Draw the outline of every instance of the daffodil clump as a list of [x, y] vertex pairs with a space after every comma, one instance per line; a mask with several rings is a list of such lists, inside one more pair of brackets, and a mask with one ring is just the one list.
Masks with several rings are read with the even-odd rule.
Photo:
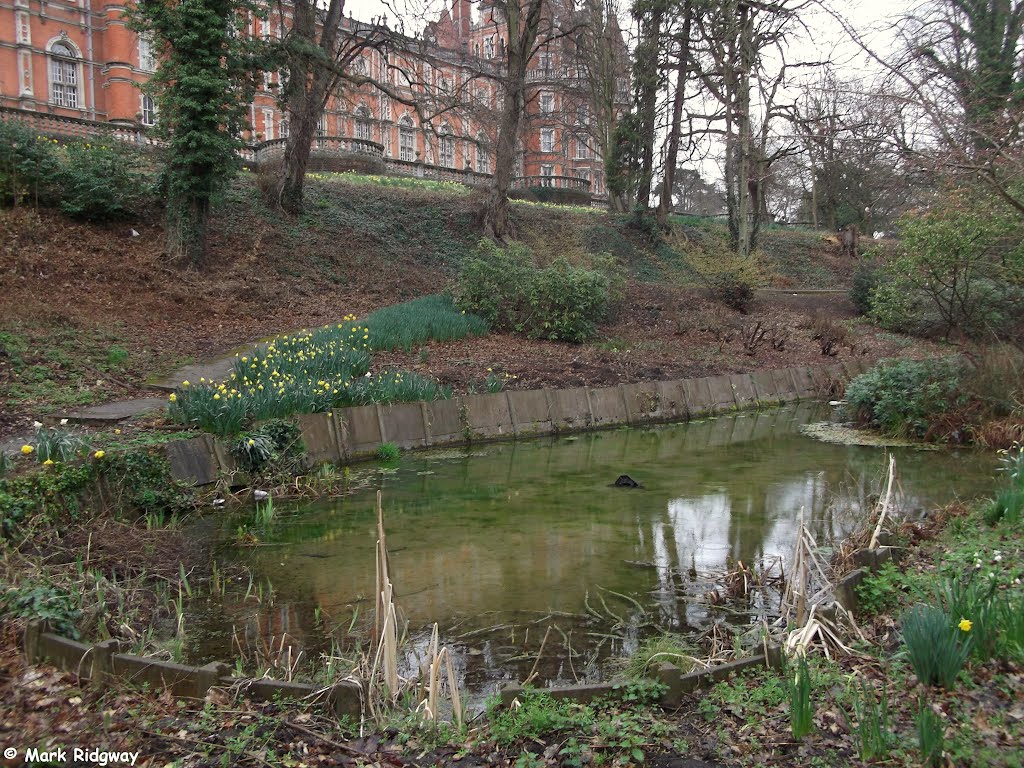
[[277, 338], [248, 355], [238, 355], [228, 380], [217, 382], [202, 380], [198, 382], [184, 381], [170, 397], [170, 414], [175, 420], [223, 435], [236, 434], [253, 422], [301, 413], [327, 412], [334, 408], [363, 404], [445, 399], [451, 396], [450, 389], [417, 374], [399, 371], [384, 371], [375, 375], [370, 373], [370, 327], [357, 322], [355, 316], [346, 316], [341, 323]]

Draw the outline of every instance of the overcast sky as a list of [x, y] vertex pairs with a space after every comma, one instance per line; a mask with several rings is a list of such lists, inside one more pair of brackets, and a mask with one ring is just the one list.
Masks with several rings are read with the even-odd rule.
[[[830, 57], [851, 74], [861, 71], [866, 66], [865, 57], [848, 40], [841, 27], [823, 7], [812, 7], [803, 13], [804, 20], [812, 32], [799, 42], [800, 54], [815, 55], [818, 60]], [[863, 35], [876, 45], [879, 50], [884, 50], [888, 38], [883, 29], [901, 14], [918, 3], [914, 0], [826, 0], [832, 8], [840, 13]], [[443, 7], [452, 5], [452, 0], [347, 0], [346, 12], [364, 21], [384, 13], [391, 22], [395, 21], [398, 12], [408, 16], [405, 23], [406, 29], [411, 31], [422, 25], [415, 18], [436, 18]], [[624, 7], [628, 8], [629, 0], [621, 0]], [[628, 19], [624, 19], [624, 29], [628, 24]]]

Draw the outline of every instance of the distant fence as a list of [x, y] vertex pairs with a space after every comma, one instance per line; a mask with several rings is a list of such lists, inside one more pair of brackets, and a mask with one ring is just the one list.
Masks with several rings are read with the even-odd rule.
[[[384, 145], [369, 140], [343, 136], [316, 136], [313, 141], [309, 170], [352, 171], [410, 177], [457, 183], [475, 188], [488, 187], [494, 175], [467, 168], [463, 169], [386, 157]], [[45, 135], [68, 139], [107, 138], [142, 147], [159, 147], [161, 143], [149, 128], [138, 124], [105, 122], [0, 106], [0, 121], [19, 122]], [[253, 169], [282, 158], [287, 138], [280, 138], [245, 146], [239, 152], [240, 158]], [[557, 176], [519, 178], [513, 182], [513, 187], [539, 186], [581, 190], [589, 190], [590, 182], [584, 179]], [[607, 201], [601, 196], [591, 196], [592, 204], [606, 205]], [[552, 202], [561, 202], [553, 197]]]

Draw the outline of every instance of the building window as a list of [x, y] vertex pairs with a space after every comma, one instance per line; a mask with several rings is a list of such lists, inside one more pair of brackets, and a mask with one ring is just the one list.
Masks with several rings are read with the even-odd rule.
[[549, 153], [554, 151], [555, 137], [555, 130], [550, 128], [541, 129], [541, 151], [544, 152]]
[[552, 56], [548, 53], [542, 53], [539, 57], [539, 69], [547, 75], [552, 75]]
[[489, 59], [494, 58], [495, 48], [493, 35], [484, 40], [484, 56]]
[[590, 175], [590, 171], [586, 169], [574, 169], [573, 174], [575, 177], [584, 181], [587, 182], [587, 186], [589, 189]]
[[144, 71], [150, 72], [156, 70], [156, 61], [154, 56], [152, 40], [147, 35], [140, 35], [138, 43], [139, 55], [139, 68]]
[[443, 167], [451, 168], [455, 166], [455, 142], [454, 138], [450, 133], [450, 128], [446, 123], [441, 129], [441, 133], [439, 137], [439, 164]]
[[577, 125], [584, 126], [588, 126], [590, 123], [590, 112], [588, 104], [581, 104], [577, 106], [576, 115]]
[[274, 115], [272, 109], [263, 109], [264, 140], [269, 141], [274, 139]]
[[141, 121], [144, 126], [152, 126], [156, 125], [157, 119], [157, 109], [154, 101], [151, 96], [144, 94], [141, 98]]
[[326, 115], [322, 115], [318, 120], [316, 128], [316, 136], [321, 137], [326, 135]]
[[271, 37], [271, 23], [269, 19], [259, 19], [259, 37], [266, 39]]
[[355, 125], [355, 138], [368, 141], [371, 141], [373, 137], [373, 132], [371, 120], [372, 116], [367, 107], [361, 104], [355, 111], [356, 118]]
[[554, 111], [554, 94], [546, 91], [540, 94], [540, 110], [542, 115], [551, 115]]
[[51, 102], [57, 106], [77, 109], [79, 105], [78, 84], [78, 71], [79, 67], [76, 55], [69, 45], [58, 41], [51, 48], [50, 72], [51, 82]]
[[477, 135], [475, 151], [476, 157], [476, 168], [477, 172], [487, 174], [491, 173], [491, 164], [487, 136], [482, 132]]
[[406, 115], [400, 120], [399, 129], [399, 159], [405, 161], [411, 162], [415, 160], [415, 135], [412, 120]]
[[284, 139], [288, 138], [290, 129], [289, 121], [286, 119], [282, 119], [279, 124], [279, 134], [280, 138]]
[[553, 165], [547, 164], [543, 164], [541, 167], [541, 181], [540, 179], [541, 186], [545, 186], [549, 187], [552, 186], [552, 178], [554, 174], [554, 170]]
[[23, 11], [19, 11], [15, 13], [16, 19], [16, 41], [18, 44], [31, 45], [31, 31], [29, 14]]
[[586, 142], [582, 139], [577, 139], [576, 144], [576, 159], [590, 159], [590, 149]]

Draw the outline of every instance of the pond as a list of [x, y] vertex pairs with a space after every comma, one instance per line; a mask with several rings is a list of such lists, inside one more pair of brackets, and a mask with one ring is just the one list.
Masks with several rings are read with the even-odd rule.
[[[452, 649], [467, 688], [478, 697], [491, 691], [499, 680], [523, 679], [531, 673], [546, 632], [549, 636], [538, 670], [537, 683], [601, 680], [644, 636], [666, 631], [701, 631], [717, 621], [741, 627], [772, 616], [773, 600], [715, 607], [706, 597], [737, 562], [767, 570], [790, 555], [802, 512], [817, 543], [826, 547], [862, 524], [888, 464], [884, 448], [825, 444], [800, 434], [801, 425], [830, 418], [828, 406], [804, 404], [655, 428], [619, 430], [408, 454], [392, 469], [370, 464], [352, 468], [353, 493], [277, 509], [274, 522], [259, 533], [260, 547], [234, 547], [234, 533], [252, 514], [205, 518], [202, 534], [222, 540], [221, 557], [247, 565], [259, 579], [269, 579], [276, 595], [272, 606], [231, 598], [191, 617], [195, 661], [235, 658], [239, 645], [287, 644], [309, 657], [331, 648], [331, 636], [343, 646], [365, 633], [373, 606], [376, 528], [375, 491], [382, 488], [392, 579], [410, 637], [408, 664], [426, 643], [434, 622]], [[913, 513], [991, 488], [994, 460], [972, 451], [925, 451], [896, 448], [900, 508]], [[622, 473], [638, 481], [638, 489], [612, 486]]]

